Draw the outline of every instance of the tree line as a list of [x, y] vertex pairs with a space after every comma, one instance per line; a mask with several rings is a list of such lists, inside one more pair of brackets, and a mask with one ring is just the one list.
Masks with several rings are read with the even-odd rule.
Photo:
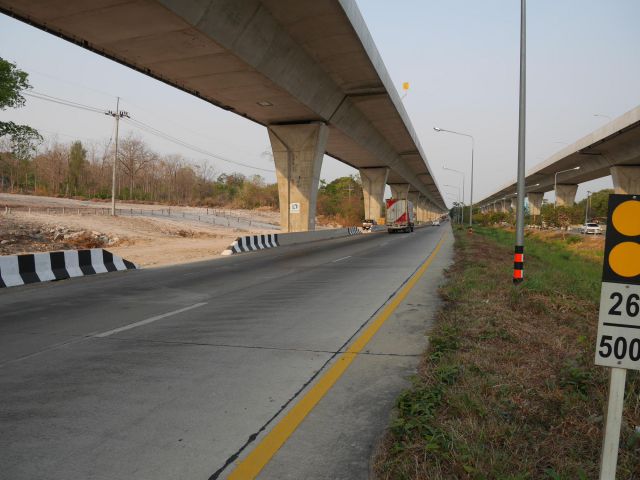
[[[570, 225], [583, 224], [586, 220], [605, 224], [608, 210], [608, 196], [613, 193], [613, 189], [603, 189], [590, 195], [589, 199], [585, 198], [571, 206], [556, 206], [552, 203], [543, 203], [539, 214], [532, 215], [529, 208], [525, 208], [525, 223], [531, 225], [558, 227], [566, 227]], [[515, 224], [515, 212], [497, 212], [474, 213], [474, 223], [485, 225], [496, 224], [503, 222]], [[456, 213], [456, 209], [451, 210], [452, 218]]]
[[[175, 154], [168, 155], [155, 152], [139, 138], [130, 135], [120, 140], [116, 164], [116, 197], [120, 200], [173, 204], [254, 209], [258, 207], [279, 208], [278, 184], [266, 182], [260, 175], [246, 176], [239, 173], [218, 173], [207, 160], [197, 163]], [[0, 191], [55, 196], [107, 199], [111, 197], [113, 161], [116, 155], [111, 141], [103, 145], [96, 143], [84, 144], [80, 141], [62, 143], [55, 139], [45, 142], [42, 136], [30, 126], [0, 121]], [[329, 183], [322, 180], [318, 192], [317, 213], [330, 221], [351, 225], [359, 223], [364, 215], [361, 184], [358, 176], [340, 177]], [[0, 58], [0, 110], [25, 106], [24, 92], [31, 88], [28, 81], [28, 74], [12, 63]]]
[[[279, 208], [277, 183], [267, 183], [260, 175], [246, 176], [239, 173], [218, 173], [208, 161], [197, 163], [175, 154], [164, 155], [156, 153], [140, 138], [130, 135], [119, 141], [116, 189], [116, 197], [120, 200], [173, 204], [252, 209], [260, 207]], [[0, 139], [0, 189], [5, 192], [67, 197], [109, 199], [111, 195], [113, 160], [115, 153], [113, 145], [84, 144], [80, 141], [65, 143], [54, 140], [41, 144], [34, 155], [15, 155], [6, 139]], [[332, 183], [321, 180], [318, 192], [317, 213], [328, 220], [347, 225], [357, 224], [364, 216], [362, 186], [358, 176], [336, 178]]]
[[[224, 206], [250, 209], [261, 206], [278, 207], [277, 188], [276, 184], [269, 184], [259, 175], [248, 177], [238, 173], [217, 174], [211, 164], [206, 161], [196, 164], [179, 155], [162, 155], [151, 150], [145, 142], [131, 134], [119, 142], [116, 182], [116, 197], [121, 200], [174, 204]], [[39, 147], [38, 153], [30, 157], [20, 157], [7, 150], [7, 145], [0, 144], [0, 187], [7, 192], [68, 197], [97, 198], [106, 199], [111, 198], [113, 160], [115, 153], [112, 146], [86, 145], [79, 141], [64, 143], [54, 140]]]

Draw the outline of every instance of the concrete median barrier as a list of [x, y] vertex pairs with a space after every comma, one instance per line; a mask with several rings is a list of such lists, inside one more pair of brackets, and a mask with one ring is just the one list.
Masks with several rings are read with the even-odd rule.
[[231, 255], [241, 253], [285, 246], [330, 239], [345, 237], [362, 234], [362, 230], [358, 227], [346, 227], [346, 228], [300, 232], [276, 234], [255, 235], [239, 237], [222, 252], [222, 255]]
[[98, 248], [83, 250], [74, 250], [5, 256], [0, 256], [0, 288], [18, 286], [33, 283], [61, 280], [74, 277], [134, 269], [140, 269], [137, 265], [111, 253], [103, 249]]

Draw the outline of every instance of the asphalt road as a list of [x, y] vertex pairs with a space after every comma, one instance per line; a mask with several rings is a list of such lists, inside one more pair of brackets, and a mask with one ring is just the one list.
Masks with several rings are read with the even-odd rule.
[[263, 470], [259, 478], [367, 478], [371, 453], [387, 422], [394, 399], [414, 368], [425, 343], [424, 332], [437, 302], [436, 289], [451, 254], [451, 235], [449, 225], [418, 230], [412, 234], [372, 234], [312, 244], [269, 250], [179, 266], [114, 273], [9, 289], [0, 292], [0, 479], [206, 479], [217, 473], [223, 479], [233, 468], [236, 454], [241, 460], [280, 419], [419, 266], [444, 237], [439, 258], [396, 313]]

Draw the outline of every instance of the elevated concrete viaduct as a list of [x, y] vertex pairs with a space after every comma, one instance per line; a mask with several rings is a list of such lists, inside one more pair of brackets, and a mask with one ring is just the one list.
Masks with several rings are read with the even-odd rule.
[[323, 153], [327, 154], [360, 170], [365, 184], [365, 211], [372, 217], [379, 217], [381, 182], [404, 184], [424, 196], [439, 213], [447, 211], [445, 203], [411, 124], [354, 0], [102, 0], [96, 3], [62, 0], [0, 0], [0, 11], [183, 90], [215, 105], [266, 126], [273, 149], [279, 192], [283, 230], [298, 231], [314, 228], [315, 200]]
[[[640, 193], [640, 107], [636, 107], [555, 154], [546, 161], [536, 166], [527, 173], [526, 177], [530, 214], [539, 215], [544, 193], [553, 190], [556, 179], [556, 199], [558, 206], [570, 206], [574, 204], [577, 187], [580, 183], [611, 175], [616, 193]], [[513, 195], [516, 189], [516, 182], [512, 182], [477, 203], [481, 206], [488, 205], [506, 196]]]

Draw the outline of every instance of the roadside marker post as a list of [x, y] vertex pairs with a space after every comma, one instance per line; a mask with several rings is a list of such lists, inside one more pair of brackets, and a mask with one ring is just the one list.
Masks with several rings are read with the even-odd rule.
[[640, 195], [621, 195], [611, 194], [609, 198], [598, 328], [596, 342], [595, 365], [611, 367], [611, 373], [600, 468], [600, 480], [615, 480], [627, 369], [640, 370]]

